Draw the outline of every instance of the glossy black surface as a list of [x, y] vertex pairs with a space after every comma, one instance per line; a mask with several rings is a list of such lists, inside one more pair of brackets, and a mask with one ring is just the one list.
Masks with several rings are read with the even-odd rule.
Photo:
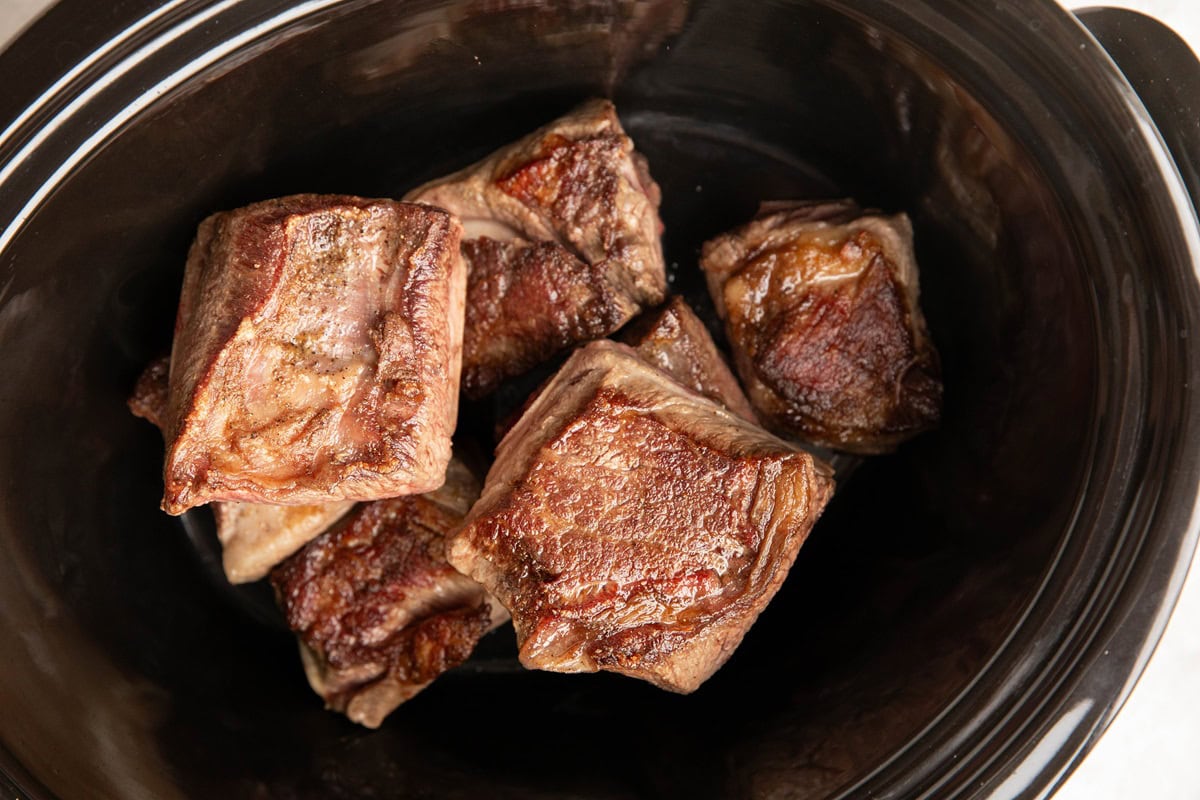
[[[82, 0], [61, 4], [0, 59], [14, 89], [0, 100], [4, 120], [33, 110], [0, 140], [0, 645], [0, 764], [15, 792], [35, 797], [779, 797], [1037, 796], [1063, 777], [1120, 703], [1160, 633], [1193, 545], [1197, 475], [1195, 218], [1169, 160], [1133, 94], [1082, 27], [1055, 6], [902, 2], [565, 4], [557, 10], [467, 2], [224, 2], [178, 2], [142, 24], [150, 3], [118, 2], [101, 12]], [[300, 190], [396, 196], [419, 181], [464, 164], [594, 94], [611, 95], [664, 190], [665, 243], [676, 289], [707, 309], [694, 259], [702, 240], [747, 218], [761, 199], [838, 194], [914, 215], [926, 310], [948, 383], [944, 429], [859, 469], [834, 500], [780, 594], [730, 663], [695, 695], [679, 698], [615, 676], [562, 676], [512, 671], [510, 629], [492, 635], [479, 655], [369, 733], [323, 711], [305, 684], [289, 636], [205, 569], [202, 517], [190, 532], [158, 511], [158, 433], [127, 414], [122, 401], [143, 363], [168, 345], [184, 254], [197, 222], [213, 210]], [[39, 102], [40, 88], [122, 30], [124, 38]], [[463, 437], [490, 431], [491, 406], [466, 411]]]
[[1149, 113], [1172, 156], [1195, 206], [1200, 199], [1200, 61], [1185, 41], [1167, 26], [1152, 17], [1127, 9], [1098, 7], [1085, 9], [1076, 14], [1113, 59]]

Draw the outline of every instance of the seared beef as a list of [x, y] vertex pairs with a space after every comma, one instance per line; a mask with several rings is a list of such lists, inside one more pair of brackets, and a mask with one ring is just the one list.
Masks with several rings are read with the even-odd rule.
[[271, 579], [288, 622], [298, 636], [308, 681], [329, 707], [368, 727], [377, 727], [391, 711], [423, 689], [439, 675], [467, 659], [480, 637], [507, 617], [502, 607], [490, 600], [483, 588], [448, 565], [445, 559], [445, 534], [460, 523], [478, 494], [478, 481], [457, 461], [451, 462], [445, 485], [433, 493], [401, 497], [362, 505], [338, 525], [272, 571]]
[[939, 422], [942, 395], [939, 362], [920, 309], [911, 224], [904, 214], [888, 217], [863, 212], [850, 202], [775, 205], [747, 225], [704, 244], [701, 261], [717, 311], [724, 318], [739, 374], [754, 406], [771, 428], [821, 445], [856, 453], [883, 453]]
[[442, 483], [456, 419], [466, 276], [459, 252], [461, 225], [448, 212], [421, 205], [338, 196], [301, 195], [261, 203], [205, 219], [188, 257], [171, 361], [163, 508], [173, 515], [215, 499], [290, 504], [372, 499], [431, 490]]
[[495, 389], [504, 379], [521, 373], [577, 342], [608, 335], [645, 307], [662, 301], [666, 283], [660, 240], [659, 191], [608, 101], [593, 101], [472, 166], [410, 192], [407, 198], [447, 209], [463, 218], [466, 243], [463, 249], [471, 273], [467, 299], [463, 386], [466, 395], [479, 398]]
[[639, 311], [639, 306], [616, 286], [609, 286], [605, 267], [585, 264], [557, 243], [502, 242], [486, 237], [463, 242], [464, 258], [469, 266], [468, 313], [470, 320], [464, 331], [464, 362], [462, 382], [469, 394], [481, 389], [489, 391], [511, 375], [522, 373], [577, 342], [602, 337]]
[[755, 413], [704, 324], [681, 297], [676, 296], [660, 309], [642, 315], [623, 330], [618, 338], [634, 348], [643, 359], [667, 373], [683, 385], [715, 401], [748, 421], [757, 422]]
[[562, 672], [615, 671], [679, 692], [691, 692], [724, 663], [781, 584], [834, 487], [826, 465], [677, 383], [623, 345], [601, 340], [577, 351], [503, 440], [481, 497], [449, 544], [449, 562], [484, 585], [512, 613], [524, 666]]
[[[223, 565], [226, 576], [232, 584], [257, 580], [265, 576], [271, 568], [327, 529], [356, 504], [352, 501], [338, 501], [333, 503], [293, 506], [284, 506], [252, 503], [216, 502], [212, 504], [218, 536], [222, 546]], [[139, 378], [128, 404], [134, 415], [147, 419], [162, 431], [166, 411], [169, 358], [164, 356], [151, 362]]]

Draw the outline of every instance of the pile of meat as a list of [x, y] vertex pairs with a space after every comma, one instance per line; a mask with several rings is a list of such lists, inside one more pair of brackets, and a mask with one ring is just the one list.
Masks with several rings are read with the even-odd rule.
[[[132, 411], [159, 426], [166, 443], [162, 508], [170, 515], [211, 504], [231, 583], [268, 578], [299, 644], [305, 673], [328, 706], [371, 728], [442, 673], [466, 660], [481, 637], [511, 618], [523, 666], [561, 672], [614, 671], [678, 692], [692, 692], [726, 661], [780, 586], [835, 488], [831, 468], [804, 445], [855, 453], [882, 453], [936, 424], [942, 404], [938, 360], [920, 312], [911, 227], [905, 215], [881, 216], [846, 202], [764, 204], [760, 216], [704, 245], [700, 262], [731, 351], [736, 377], [704, 324], [681, 298], [667, 298], [657, 186], [609, 102], [595, 100], [472, 166], [411, 191], [403, 201], [299, 194], [206, 218], [188, 256], [172, 351], [146, 368], [129, 403]], [[512, 418], [483, 480], [453, 445], [460, 396], [482, 398], [523, 372], [570, 355]]]

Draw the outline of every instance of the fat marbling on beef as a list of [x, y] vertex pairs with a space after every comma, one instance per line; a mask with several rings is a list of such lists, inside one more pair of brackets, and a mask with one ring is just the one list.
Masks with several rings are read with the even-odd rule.
[[885, 216], [864, 212], [849, 201], [808, 204], [768, 204], [753, 222], [705, 243], [701, 261], [717, 311], [725, 322], [737, 369], [751, 401], [771, 429], [839, 450], [866, 454], [890, 451], [899, 443], [938, 424], [942, 395], [939, 361], [921, 312], [911, 223], [906, 215]]
[[[327, 529], [355, 505], [354, 501], [338, 501], [330, 503], [292, 506], [217, 501], [211, 504], [222, 551], [223, 569], [230, 583], [242, 583], [261, 579], [274, 566]], [[169, 357], [154, 359], [143, 371], [128, 402], [129, 409], [137, 416], [144, 418], [163, 431], [168, 391]]]
[[460, 523], [479, 493], [478, 480], [456, 459], [450, 464], [445, 485], [434, 492], [360, 504], [347, 518], [273, 570], [270, 577], [289, 625], [297, 634], [306, 675], [327, 706], [368, 727], [377, 727], [392, 710], [418, 693], [443, 672], [465, 661], [482, 635], [508, 618], [505, 610], [476, 583], [453, 569], [445, 560], [445, 534]]
[[461, 217], [464, 224], [463, 254], [469, 266], [462, 385], [467, 396], [482, 397], [502, 383], [577, 343], [610, 334], [644, 308], [662, 302], [666, 286], [658, 212], [660, 193], [608, 100], [590, 102], [470, 167], [412, 190], [406, 198], [447, 209]]
[[524, 666], [562, 672], [615, 671], [679, 692], [693, 691], [726, 661], [781, 584], [834, 487], [827, 466], [675, 381], [622, 344], [599, 340], [576, 351], [499, 446], [482, 495], [448, 545], [449, 563], [484, 585], [512, 614]]
[[442, 483], [456, 420], [466, 275], [460, 256], [461, 225], [450, 213], [423, 205], [341, 196], [297, 195], [214, 215], [202, 223], [188, 258], [172, 350], [167, 417], [164, 509], [173, 514], [216, 500], [295, 504], [366, 500], [429, 491]]

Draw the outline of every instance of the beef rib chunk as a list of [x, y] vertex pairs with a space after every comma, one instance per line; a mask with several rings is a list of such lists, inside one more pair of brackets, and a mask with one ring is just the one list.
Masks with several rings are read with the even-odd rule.
[[449, 563], [484, 585], [511, 612], [518, 637], [520, 661], [527, 667], [562, 672], [611, 671], [640, 678], [675, 692], [692, 692], [726, 661], [781, 584], [834, 487], [828, 468], [807, 454], [684, 387], [621, 344], [600, 340], [576, 351], [499, 446], [482, 495], [462, 528], [450, 537]]
[[[339, 501], [331, 503], [294, 506], [219, 501], [212, 503], [218, 538], [222, 546], [223, 569], [228, 580], [235, 584], [257, 580], [267, 575], [271, 568], [327, 529], [356, 504], [352, 501]], [[154, 360], [143, 371], [128, 402], [128, 406], [134, 414], [147, 420], [162, 430], [166, 413], [169, 358], [165, 356]]]
[[368, 727], [377, 727], [392, 710], [418, 693], [442, 673], [467, 659], [480, 637], [508, 617], [502, 606], [490, 599], [481, 586], [453, 569], [445, 560], [445, 534], [460, 523], [478, 493], [478, 483], [465, 467], [453, 460], [445, 483], [438, 491], [363, 504], [332, 529], [273, 570], [270, 577], [289, 625], [297, 634], [307, 678], [327, 706]]
[[499, 384], [579, 342], [601, 337], [619, 328], [643, 308], [662, 302], [666, 284], [658, 212], [660, 193], [608, 100], [588, 103], [474, 165], [413, 190], [406, 198], [444, 208], [460, 216], [464, 224], [464, 254], [471, 275], [467, 295], [463, 388], [468, 397], [479, 398], [493, 391]]
[[590, 266], [553, 242], [501, 241], [484, 237], [463, 242], [462, 250], [469, 268], [468, 309], [470, 323], [464, 330], [463, 387], [492, 389], [510, 376], [524, 372], [578, 342], [602, 337], [637, 313], [640, 307], [617, 286], [609, 285], [604, 267]]
[[942, 397], [939, 361], [921, 312], [911, 223], [906, 215], [884, 216], [860, 211], [851, 201], [815, 204], [772, 204], [750, 224], [709, 241], [703, 247], [701, 263], [715, 304], [726, 325], [736, 367], [752, 403], [772, 430], [836, 449], [864, 454], [888, 452], [901, 442], [938, 424]]
[[456, 419], [466, 276], [460, 253], [461, 224], [446, 211], [415, 204], [340, 196], [297, 195], [214, 215], [202, 223], [188, 258], [172, 349], [167, 416], [164, 509], [173, 515], [215, 499], [292, 505], [374, 499], [433, 490], [443, 481]]
[[748, 421], [757, 422], [754, 410], [713, 340], [707, 328], [683, 298], [676, 295], [661, 308], [645, 313], [620, 332], [619, 340], [633, 347], [643, 359], [667, 373], [678, 382], [720, 404]]

